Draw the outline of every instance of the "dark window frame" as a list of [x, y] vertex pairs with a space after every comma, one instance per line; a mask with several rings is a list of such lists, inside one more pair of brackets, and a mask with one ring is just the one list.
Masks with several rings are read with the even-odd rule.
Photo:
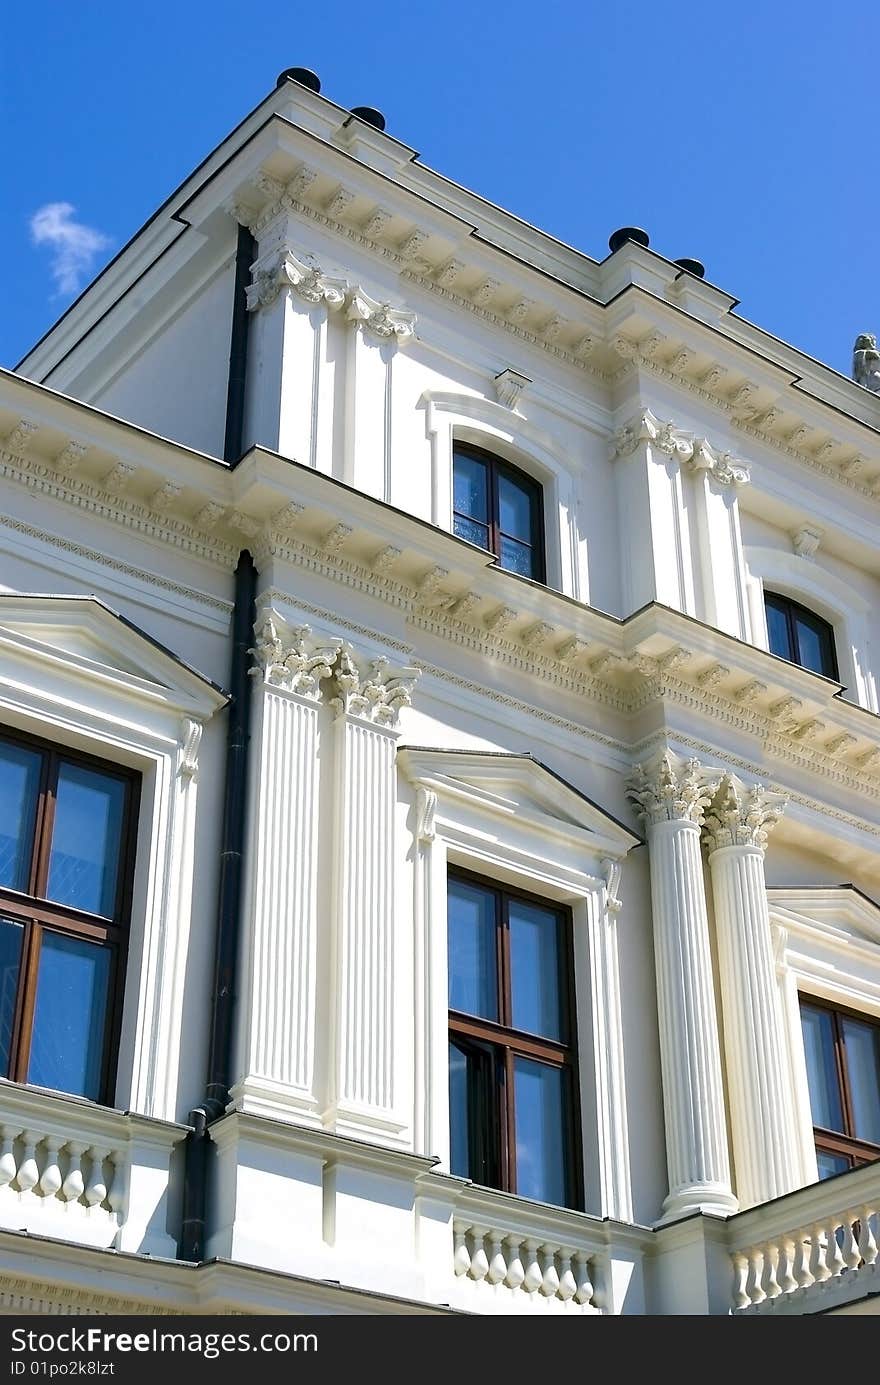
[[[796, 618], [805, 618], [813, 626], [823, 643], [827, 642], [828, 668], [822, 670], [821, 675], [839, 682], [839, 666], [836, 647], [835, 630], [832, 623], [800, 602], [782, 593], [765, 589], [764, 594], [765, 610], [768, 605], [785, 617], [790, 649], [800, 655]], [[798, 657], [776, 654], [801, 668], [808, 668]]]
[[[546, 550], [544, 508], [544, 488], [540, 482], [519, 467], [496, 454], [474, 444], [453, 440], [452, 454], [453, 486], [456, 454], [472, 457], [487, 466], [488, 549], [484, 549], [492, 554], [501, 566], [501, 538], [506, 537], [518, 543], [526, 542], [511, 535], [504, 535], [500, 527], [500, 518], [498, 476], [505, 474], [529, 492], [531, 499], [531, 532], [529, 546], [533, 555], [535, 570], [528, 580], [546, 584]], [[455, 510], [453, 489], [453, 531], [457, 516], [475, 522], [474, 516]]]
[[[0, 915], [24, 925], [10, 1045], [9, 1079], [26, 1086], [31, 1051], [41, 945], [45, 932], [105, 946], [110, 953], [99, 1103], [113, 1106], [114, 1100], [130, 927], [140, 792], [140, 774], [118, 764], [4, 725], [0, 727], [0, 743], [16, 745], [39, 754], [42, 758], [31, 839], [26, 891], [0, 886]], [[55, 902], [46, 897], [59, 770], [62, 764], [75, 764], [123, 782], [125, 795], [120, 834], [120, 850], [113, 912], [109, 918]]]
[[[459, 866], [449, 866], [446, 881], [459, 880], [493, 893], [495, 901], [497, 999], [499, 1022], [449, 1009], [449, 1039], [463, 1049], [493, 1058], [483, 1079], [484, 1089], [494, 1097], [486, 1111], [473, 1112], [482, 1116], [486, 1124], [469, 1120], [471, 1134], [483, 1145], [487, 1186], [516, 1194], [516, 1164], [514, 1058], [522, 1056], [563, 1070], [564, 1149], [566, 1169], [566, 1208], [584, 1211], [584, 1186], [580, 1090], [577, 1041], [573, 916], [570, 907]], [[562, 922], [562, 945], [560, 991], [562, 1031], [566, 1036], [566, 1042], [552, 1040], [514, 1028], [508, 1021], [512, 1014], [512, 997], [509, 925], [509, 901], [519, 900], [556, 913]], [[490, 1082], [494, 1066], [496, 1082]], [[480, 1152], [472, 1149], [471, 1158]]]
[[857, 1167], [880, 1159], [880, 1145], [859, 1138], [851, 1133], [855, 1127], [851, 1090], [846, 1060], [845, 1040], [840, 1018], [851, 1018], [880, 1029], [880, 1020], [873, 1016], [804, 992], [799, 992], [799, 1006], [806, 1006], [824, 1011], [831, 1016], [833, 1026], [834, 1062], [845, 1132], [833, 1131], [813, 1124], [816, 1151], [850, 1158], [850, 1167]]

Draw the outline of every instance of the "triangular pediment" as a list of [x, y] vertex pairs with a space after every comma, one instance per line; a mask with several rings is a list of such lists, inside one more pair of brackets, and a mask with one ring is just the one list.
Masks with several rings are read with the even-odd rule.
[[228, 700], [224, 691], [147, 634], [94, 597], [0, 594], [0, 668], [5, 657], [20, 657], [67, 670], [71, 676], [121, 687], [131, 694], [153, 699], [206, 715]]
[[428, 787], [438, 794], [470, 799], [492, 816], [531, 822], [547, 831], [566, 836], [579, 833], [596, 850], [616, 856], [641, 843], [641, 838], [588, 797], [531, 755], [500, 752], [484, 752], [403, 746], [398, 750], [398, 762], [411, 781]]
[[827, 942], [845, 947], [866, 946], [876, 951], [880, 946], [880, 905], [850, 883], [833, 886], [805, 887], [768, 887], [767, 894], [772, 919], [791, 930], [823, 936]]

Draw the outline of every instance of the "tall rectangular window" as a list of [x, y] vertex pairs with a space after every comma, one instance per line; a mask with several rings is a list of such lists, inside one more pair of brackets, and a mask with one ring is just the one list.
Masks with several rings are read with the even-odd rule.
[[572, 969], [572, 932], [570, 911], [456, 869], [448, 880], [448, 952], [449, 958], [451, 1171], [484, 1184], [558, 1206], [580, 1206], [580, 1173]]
[[542, 490], [538, 483], [519, 469], [488, 452], [468, 444], [456, 443], [453, 449], [453, 533], [494, 554], [500, 567], [541, 582], [545, 580], [544, 528]]
[[880, 1023], [870, 1017], [829, 1006], [823, 1002], [801, 997], [800, 1009], [809, 1089], [820, 1179], [880, 1157]]
[[6, 734], [0, 737], [0, 1073], [12, 1079], [105, 1102], [112, 1100], [115, 1037], [127, 941], [137, 800], [135, 776], [110, 765], [34, 740]]

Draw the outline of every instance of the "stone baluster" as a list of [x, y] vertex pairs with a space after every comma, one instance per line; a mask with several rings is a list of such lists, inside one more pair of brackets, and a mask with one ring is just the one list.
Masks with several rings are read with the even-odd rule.
[[734, 1307], [741, 1309], [749, 1307], [751, 1303], [751, 1299], [747, 1289], [750, 1266], [748, 1257], [741, 1253], [736, 1253], [731, 1256], [734, 1274], [733, 1293]]
[[35, 1153], [40, 1137], [37, 1133], [27, 1130], [22, 1133], [23, 1149], [22, 1159], [18, 1169], [17, 1178], [18, 1186], [23, 1193], [31, 1190], [37, 1185], [40, 1176]]
[[577, 1252], [574, 1258], [575, 1262], [575, 1272], [576, 1286], [575, 1301], [582, 1306], [590, 1305], [593, 1299], [594, 1289], [590, 1269], [589, 1258], [582, 1252]]
[[844, 1219], [844, 1229], [843, 1244], [841, 1252], [846, 1268], [853, 1270], [859, 1266], [861, 1259], [856, 1233], [856, 1226], [857, 1212], [849, 1212]]
[[718, 783], [695, 759], [684, 762], [667, 751], [656, 763], [636, 767], [628, 790], [645, 822], [649, 847], [669, 1191], [664, 1203], [664, 1221], [700, 1211], [727, 1216], [738, 1209], [731, 1187], [720, 1052], [703, 871], [699, 845], [704, 812]]
[[469, 1274], [471, 1265], [471, 1257], [467, 1242], [467, 1228], [456, 1222], [454, 1229], [454, 1252], [453, 1265], [456, 1276], [461, 1276]]
[[489, 1236], [490, 1248], [490, 1262], [487, 1277], [490, 1283], [494, 1285], [502, 1283], [505, 1279], [507, 1274], [507, 1264], [502, 1251], [502, 1239], [498, 1232], [492, 1231]]
[[487, 1275], [489, 1271], [489, 1262], [484, 1245], [484, 1230], [474, 1225], [471, 1229], [472, 1242], [473, 1246], [469, 1273], [471, 1278], [478, 1282], [482, 1281]]
[[106, 1199], [109, 1208], [118, 1218], [122, 1216], [126, 1201], [128, 1164], [127, 1154], [126, 1150], [113, 1150], [108, 1156], [113, 1170], [111, 1182], [107, 1190]]
[[807, 1288], [815, 1282], [813, 1271], [811, 1267], [813, 1255], [812, 1233], [809, 1228], [795, 1233], [796, 1253], [794, 1273], [799, 1288]]
[[749, 1265], [745, 1291], [750, 1304], [756, 1304], [762, 1302], [767, 1298], [763, 1285], [764, 1258], [763, 1250], [759, 1245], [749, 1249], [746, 1253]]
[[810, 1271], [814, 1282], [821, 1283], [827, 1281], [831, 1276], [832, 1272], [827, 1263], [827, 1239], [824, 1226], [820, 1223], [816, 1223], [810, 1229], [812, 1248], [809, 1265]]
[[543, 1282], [543, 1270], [538, 1260], [538, 1241], [533, 1238], [527, 1238], [524, 1243], [526, 1268], [522, 1288], [529, 1293], [536, 1293], [540, 1288]]
[[45, 1164], [38, 1185], [39, 1190], [45, 1197], [52, 1197], [60, 1190], [63, 1181], [58, 1160], [60, 1141], [56, 1136], [47, 1136], [44, 1141], [46, 1148]]
[[826, 1260], [831, 1277], [836, 1277], [845, 1269], [845, 1263], [838, 1235], [838, 1229], [841, 1225], [841, 1218], [833, 1214], [824, 1224], [827, 1245]]
[[540, 1291], [545, 1297], [551, 1298], [556, 1296], [559, 1290], [560, 1282], [555, 1260], [556, 1248], [551, 1244], [546, 1244], [542, 1247], [543, 1265], [543, 1276]]
[[785, 799], [757, 784], [748, 789], [734, 775], [726, 774], [705, 820], [704, 832], [713, 887], [734, 1161], [739, 1202], [745, 1208], [777, 1198], [800, 1185], [800, 1171], [785, 1034], [775, 967], [764, 872], [764, 856], [768, 834], [782, 813]]
[[69, 1141], [66, 1146], [68, 1157], [68, 1170], [61, 1189], [61, 1193], [64, 1200], [70, 1202], [76, 1202], [84, 1196], [85, 1184], [82, 1168], [82, 1157], [87, 1147], [84, 1143]]
[[0, 1181], [0, 1187], [8, 1185], [16, 1178], [17, 1168], [15, 1156], [15, 1141], [19, 1138], [21, 1131], [15, 1127], [4, 1123], [0, 1128]]
[[563, 1302], [568, 1302], [577, 1294], [577, 1283], [572, 1270], [572, 1254], [563, 1248], [560, 1252], [560, 1269], [558, 1295]]
[[861, 1258], [866, 1266], [874, 1265], [877, 1261], [878, 1255], [878, 1246], [874, 1228], [876, 1210], [866, 1205], [859, 1210], [859, 1230], [858, 1245]]
[[518, 1238], [509, 1238], [510, 1252], [508, 1256], [508, 1262], [507, 1273], [505, 1283], [512, 1289], [519, 1289], [524, 1283], [526, 1271], [520, 1254], [520, 1244]]
[[795, 1291], [798, 1287], [798, 1282], [795, 1276], [796, 1244], [788, 1234], [780, 1238], [777, 1276], [781, 1292], [787, 1294]]
[[762, 1288], [767, 1299], [773, 1299], [779, 1297], [782, 1291], [777, 1276], [777, 1267], [779, 1255], [778, 1245], [773, 1241], [768, 1241], [762, 1247], [763, 1265]]
[[84, 1194], [85, 1201], [91, 1207], [101, 1206], [107, 1195], [107, 1185], [105, 1181], [103, 1169], [105, 1156], [104, 1152], [100, 1147], [93, 1145], [89, 1148], [90, 1166], [90, 1171]]

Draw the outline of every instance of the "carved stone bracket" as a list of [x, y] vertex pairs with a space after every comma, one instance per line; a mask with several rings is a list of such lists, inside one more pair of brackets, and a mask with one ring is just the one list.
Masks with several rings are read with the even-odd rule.
[[200, 720], [188, 717], [182, 717], [180, 724], [177, 770], [179, 776], [184, 779], [192, 780], [197, 778], [199, 750], [202, 738], [203, 724]]
[[628, 795], [647, 824], [656, 824], [668, 821], [688, 820], [701, 826], [705, 812], [720, 784], [721, 776], [710, 771], [695, 758], [683, 760], [666, 750], [659, 760], [650, 765], [639, 764], [635, 766], [627, 788]]
[[732, 774], [725, 773], [704, 822], [704, 843], [709, 854], [723, 847], [750, 846], [765, 850], [769, 834], [784, 812], [787, 801], [785, 794], [770, 791], [760, 784], [746, 786]]

